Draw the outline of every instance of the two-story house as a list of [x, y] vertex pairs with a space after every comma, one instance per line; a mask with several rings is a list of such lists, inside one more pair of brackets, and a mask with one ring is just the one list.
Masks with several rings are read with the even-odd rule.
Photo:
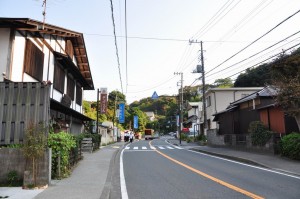
[[216, 114], [221, 111], [225, 110], [229, 105], [230, 103], [242, 98], [255, 92], [262, 89], [264, 87], [247, 87], [239, 88], [235, 87], [237, 88], [212, 88], [206, 91], [205, 94], [206, 110], [206, 123], [207, 125], [205, 129], [204, 126], [204, 110], [201, 114], [201, 131], [203, 130], [204, 133], [207, 134], [207, 130], [216, 129], [217, 127], [217, 123], [213, 121], [214, 117], [214, 114]]
[[82, 103], [84, 90], [94, 90], [92, 76], [83, 34], [81, 33], [27, 18], [0, 18], [0, 82], [43, 82], [50, 85], [50, 118], [56, 130], [65, 130], [73, 134], [77, 134], [83, 131], [85, 121], [90, 121], [91, 119], [83, 115]]
[[185, 126], [188, 127], [190, 132], [196, 132], [196, 134], [200, 133], [199, 131], [200, 117], [202, 109], [202, 102], [188, 102], [187, 104], [188, 118], [184, 123]]

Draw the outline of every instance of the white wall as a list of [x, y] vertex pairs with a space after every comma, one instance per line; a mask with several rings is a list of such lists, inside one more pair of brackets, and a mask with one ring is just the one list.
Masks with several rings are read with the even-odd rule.
[[7, 76], [7, 59], [9, 54], [7, 53], [10, 53], [9, 50], [10, 31], [10, 29], [0, 29], [0, 81], [3, 81], [3, 78], [2, 73], [5, 72]]

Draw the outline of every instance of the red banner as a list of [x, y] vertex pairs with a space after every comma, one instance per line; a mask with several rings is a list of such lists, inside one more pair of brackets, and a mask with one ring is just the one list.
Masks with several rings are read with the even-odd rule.
[[105, 88], [101, 88], [100, 91], [101, 95], [100, 93], [100, 113], [102, 114], [106, 114], [107, 110], [107, 89]]

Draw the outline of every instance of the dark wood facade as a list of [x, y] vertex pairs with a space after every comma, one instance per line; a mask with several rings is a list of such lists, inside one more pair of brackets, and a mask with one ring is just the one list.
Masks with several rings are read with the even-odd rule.
[[218, 122], [219, 127], [218, 132], [220, 135], [233, 134], [247, 134], [248, 132], [249, 124], [253, 121], [261, 121], [271, 131], [277, 133], [286, 133], [295, 132], [299, 131], [298, 127], [294, 118], [285, 114], [282, 109], [282, 108], [275, 104], [274, 98], [266, 92], [262, 90], [262, 91], [253, 94], [253, 95], [232, 103], [226, 110], [216, 114], [214, 120]]

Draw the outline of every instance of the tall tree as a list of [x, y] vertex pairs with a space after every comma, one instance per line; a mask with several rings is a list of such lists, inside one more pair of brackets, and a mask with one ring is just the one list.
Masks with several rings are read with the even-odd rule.
[[267, 85], [265, 84], [270, 84], [271, 82], [271, 73], [270, 71], [271, 69], [269, 64], [263, 64], [255, 68], [250, 68], [246, 70], [246, 72], [239, 75], [234, 83], [234, 87], [262, 87]]
[[229, 88], [233, 87], [233, 84], [231, 78], [227, 77], [229, 78], [219, 79], [215, 80], [214, 85], [218, 87], [219, 88]]
[[283, 107], [284, 111], [290, 115], [294, 116], [297, 122], [299, 130], [300, 128], [300, 48], [296, 49], [298, 50], [293, 51], [290, 55], [286, 54], [282, 54], [279, 58], [272, 63], [272, 67], [273, 85], [278, 86], [278, 94], [276, 99], [279, 104]]

